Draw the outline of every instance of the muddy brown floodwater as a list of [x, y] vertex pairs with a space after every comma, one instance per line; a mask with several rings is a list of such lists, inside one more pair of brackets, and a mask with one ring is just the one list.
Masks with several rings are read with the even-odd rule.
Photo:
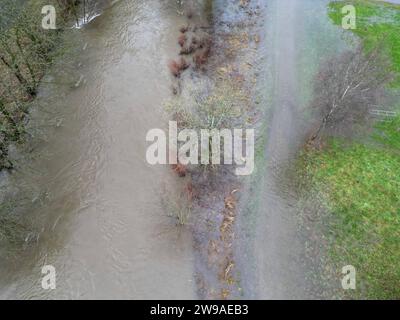
[[[79, 47], [74, 58], [56, 65], [46, 81], [57, 83], [75, 80], [72, 85], [43, 85], [37, 103], [41, 107], [33, 112], [32, 126], [40, 128], [45, 117], [56, 128], [40, 131], [43, 141], [34, 149], [29, 166], [22, 166], [8, 179], [17, 188], [25, 186], [32, 191], [24, 212], [34, 221], [31, 229], [37, 231], [35, 238], [22, 246], [2, 253], [0, 276], [0, 298], [128, 298], [132, 299], [193, 298], [195, 292], [193, 278], [191, 237], [183, 230], [178, 230], [166, 213], [159, 199], [163, 184], [173, 190], [176, 183], [169, 169], [163, 166], [153, 167], [147, 164], [145, 158], [147, 131], [153, 128], [163, 128], [166, 122], [162, 113], [163, 101], [171, 95], [170, 75], [166, 66], [169, 58], [176, 54], [176, 33], [184, 20], [176, 11], [175, 1], [139, 0], [135, 1], [117, 1], [100, 16], [84, 27], [73, 31], [68, 40], [72, 47]], [[41, 289], [41, 267], [46, 264], [52, 264], [57, 270], [57, 289], [48, 291]]]
[[261, 274], [260, 279], [261, 295], [265, 298], [304, 298], [305, 279], [301, 261], [302, 255], [302, 246], [297, 235], [296, 220], [290, 207], [290, 202], [287, 195], [283, 193], [279, 183], [279, 179], [275, 175], [279, 166], [296, 153], [296, 143], [301, 139], [298, 128], [299, 110], [299, 100], [296, 69], [297, 55], [296, 34], [302, 26], [300, 11], [302, 1], [292, 0], [290, 1], [274, 1], [273, 6], [273, 13], [270, 14], [271, 26], [275, 30], [273, 50], [273, 59], [276, 70], [274, 77], [275, 86], [274, 108], [268, 135], [268, 142], [266, 150], [266, 156], [268, 165], [263, 203], [263, 221], [262, 226], [263, 240], [259, 249], [260, 269]]

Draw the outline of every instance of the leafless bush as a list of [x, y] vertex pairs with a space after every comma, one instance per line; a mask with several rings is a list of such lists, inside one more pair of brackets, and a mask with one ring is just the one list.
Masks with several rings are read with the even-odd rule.
[[[199, 137], [201, 136], [201, 129], [209, 130], [209, 131], [226, 129], [241, 128], [246, 127], [249, 116], [247, 108], [248, 97], [244, 91], [239, 88], [232, 81], [222, 81], [217, 85], [207, 80], [202, 81], [198, 81], [195, 86], [189, 86], [185, 94], [173, 98], [165, 103], [165, 107], [168, 115], [172, 120], [176, 121], [179, 130], [189, 129], [196, 131]], [[211, 172], [216, 173], [219, 167], [218, 165], [203, 165], [201, 164], [196, 167], [201, 169], [204, 174]], [[173, 167], [174, 171], [181, 177], [185, 175], [184, 171], [185, 167]], [[213, 138], [210, 134], [209, 141], [210, 160], [212, 156], [212, 146]], [[191, 170], [193, 173], [196, 166], [191, 166]], [[201, 155], [199, 152], [199, 163], [201, 163]], [[223, 150], [223, 144], [221, 144], [221, 153]]]
[[310, 141], [317, 140], [324, 130], [336, 131], [345, 128], [349, 128], [353, 124], [365, 120], [370, 109], [377, 104], [378, 98], [383, 88], [393, 77], [390, 71], [390, 62], [386, 55], [378, 48], [368, 52], [360, 45], [355, 51], [348, 51], [338, 56], [331, 59], [322, 65], [314, 83], [314, 93], [315, 97], [312, 106], [317, 110], [318, 118], [318, 124], [317, 129], [310, 138]]
[[173, 120], [177, 121], [179, 129], [218, 129], [240, 127], [248, 116], [246, 108], [244, 107], [247, 97], [244, 92], [235, 87], [233, 82], [225, 81], [214, 88], [210, 89], [211, 83], [204, 84], [199, 82], [196, 87], [188, 88], [188, 95], [184, 96], [176, 97], [165, 104], [168, 113], [172, 115]]

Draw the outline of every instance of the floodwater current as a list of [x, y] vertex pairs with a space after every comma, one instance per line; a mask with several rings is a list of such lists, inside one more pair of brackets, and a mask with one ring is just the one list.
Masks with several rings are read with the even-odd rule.
[[[66, 40], [76, 50], [55, 67], [45, 79], [30, 121], [33, 140], [39, 141], [33, 149], [28, 164], [22, 165], [9, 177], [4, 177], [14, 188], [13, 193], [25, 193], [17, 207], [24, 207], [23, 212], [31, 222], [28, 229], [24, 226], [20, 228], [26, 243], [2, 248], [0, 276], [1, 285], [0, 298], [78, 298], [82, 299], [101, 298], [161, 299], [193, 298], [195, 293], [193, 280], [191, 236], [183, 230], [178, 230], [167, 215], [160, 200], [160, 194], [165, 187], [173, 190], [176, 182], [169, 169], [163, 166], [153, 167], [146, 163], [145, 154], [147, 144], [145, 139], [148, 129], [164, 127], [163, 101], [171, 95], [170, 75], [166, 66], [170, 57], [176, 55], [176, 37], [183, 20], [177, 13], [174, 2], [151, 0], [117, 1], [83, 28], [73, 30]], [[56, 270], [56, 290], [43, 290], [41, 286], [41, 270], [43, 265], [53, 265]]]

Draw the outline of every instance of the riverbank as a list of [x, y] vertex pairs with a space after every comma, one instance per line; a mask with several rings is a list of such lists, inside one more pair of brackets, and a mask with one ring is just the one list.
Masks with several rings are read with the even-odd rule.
[[[257, 83], [262, 66], [259, 62], [259, 54], [258, 47], [261, 41], [260, 33], [265, 8], [260, 1], [206, 1], [198, 8], [195, 1], [183, 4], [183, 11], [188, 21], [181, 28], [177, 41], [182, 48], [180, 52], [181, 58], [170, 65], [174, 85], [173, 90], [175, 97], [166, 103], [173, 120], [178, 120], [178, 129], [190, 129], [255, 128], [261, 109], [257, 106], [256, 91]], [[240, 266], [236, 250], [244, 240], [237, 230], [240, 217], [237, 212], [239, 200], [246, 192], [242, 190], [245, 179], [235, 176], [235, 166], [186, 166], [179, 164], [171, 167], [181, 178], [187, 208], [184, 220], [181, 215], [177, 217], [178, 223], [192, 232], [194, 240], [195, 264], [195, 276], [198, 293], [201, 298], [218, 299], [238, 298], [255, 294], [243, 290], [242, 283], [248, 281], [242, 277], [247, 271], [247, 266]], [[178, 75], [176, 66], [185, 66]], [[199, 47], [199, 43], [205, 43], [205, 48]], [[197, 13], [188, 15], [192, 11]]]
[[[304, 185], [309, 183], [308, 187], [319, 201], [330, 213], [320, 215], [316, 209], [309, 219], [325, 220], [322, 225], [311, 222], [311, 226], [318, 228], [320, 237], [324, 237], [324, 243], [331, 265], [331, 270], [339, 279], [341, 267], [352, 264], [357, 270], [357, 290], [340, 291], [339, 295], [348, 298], [394, 299], [399, 298], [400, 276], [400, 243], [399, 196], [400, 182], [398, 178], [400, 137], [399, 132], [399, 116], [392, 118], [380, 118], [373, 129], [369, 129], [370, 123], [363, 123], [359, 130], [367, 136], [361, 137], [357, 132], [352, 141], [344, 140], [339, 137], [328, 138], [327, 145], [321, 150], [312, 149], [304, 152], [300, 158], [299, 167]], [[373, 50], [378, 44], [384, 53], [389, 55], [393, 72], [396, 76], [387, 89], [388, 99], [382, 100], [387, 103], [379, 108], [396, 113], [400, 109], [395, 100], [398, 84], [400, 48], [400, 33], [399, 6], [375, 1], [337, 1], [329, 4], [327, 10], [334, 24], [340, 25], [342, 16], [340, 10], [346, 4], [355, 5], [357, 14], [357, 28], [351, 31], [363, 42], [366, 51]]]
[[[0, 170], [15, 168], [14, 160], [10, 154], [11, 145], [21, 145], [27, 140], [26, 127], [30, 107], [37, 94], [42, 79], [55, 60], [60, 58], [65, 49], [62, 43], [62, 34], [68, 27], [70, 21], [80, 8], [79, 2], [67, 2], [30, 0], [24, 2], [6, 1], [2, 6], [2, 20], [0, 42], [0, 72], [2, 76], [0, 87], [1, 136], [0, 141]], [[52, 5], [55, 9], [56, 29], [43, 29], [42, 24], [42, 8], [46, 5]]]
[[[0, 72], [2, 76], [0, 83], [0, 123], [1, 127], [0, 140], [0, 202], [0, 241], [2, 245], [1, 251], [5, 261], [9, 252], [7, 248], [12, 247], [19, 247], [26, 243], [30, 242], [30, 224], [23, 215], [18, 214], [24, 206], [26, 194], [15, 189], [23, 189], [23, 186], [13, 186], [11, 182], [15, 173], [29, 169], [32, 150], [37, 142], [32, 131], [31, 112], [35, 112], [38, 101], [39, 90], [44, 78], [55, 62], [59, 61], [67, 49], [64, 42], [64, 32], [71, 17], [71, 9], [66, 1], [61, 7], [54, 1], [29, 0], [24, 2], [4, 1], [2, 9], [2, 20], [0, 40]], [[42, 25], [42, 7], [49, 4], [54, 5], [58, 13], [57, 30], [43, 30]], [[51, 122], [44, 125], [52, 126]], [[44, 124], [46, 119], [42, 119]]]

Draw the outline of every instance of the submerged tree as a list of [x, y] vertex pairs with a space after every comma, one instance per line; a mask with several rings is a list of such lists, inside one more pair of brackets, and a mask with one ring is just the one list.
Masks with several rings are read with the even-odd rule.
[[[73, 23], [74, 18], [77, 14], [77, 9], [81, 1], [77, 0], [43, 0], [27, 1], [3, 0], [0, 12], [0, 72], [2, 76], [0, 80], [0, 168], [11, 168], [8, 157], [9, 144], [23, 141], [24, 125], [24, 117], [27, 113], [29, 103], [36, 95], [42, 77], [58, 55], [63, 52], [58, 47], [62, 30]], [[42, 25], [42, 7], [49, 4], [54, 5], [58, 14], [56, 30], [43, 30]], [[85, 5], [89, 2], [85, 1]]]

